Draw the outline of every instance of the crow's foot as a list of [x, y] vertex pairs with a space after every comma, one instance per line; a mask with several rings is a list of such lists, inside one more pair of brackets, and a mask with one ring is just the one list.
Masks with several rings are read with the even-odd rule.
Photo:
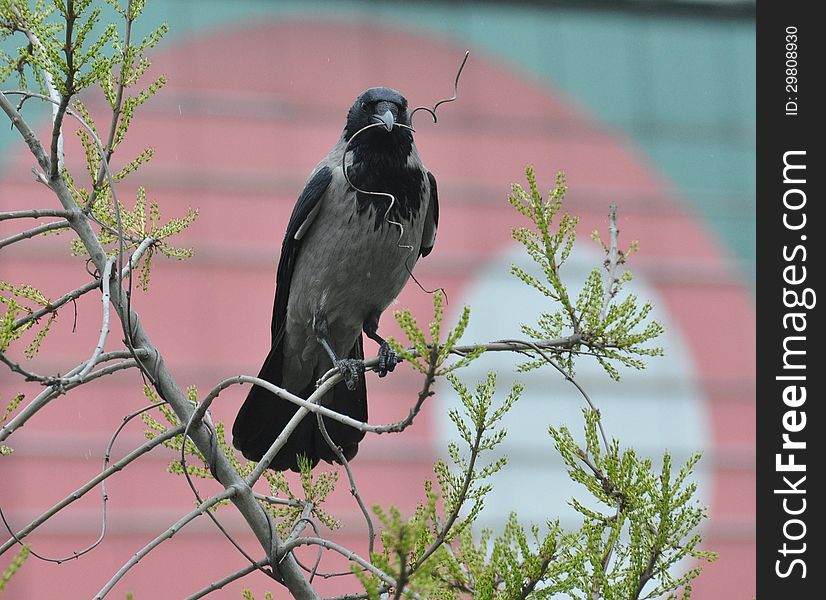
[[348, 390], [353, 391], [355, 390], [359, 382], [360, 374], [364, 372], [364, 361], [359, 359], [351, 359], [340, 359], [336, 362], [336, 366], [342, 375], [346, 386]]
[[376, 370], [379, 377], [383, 377], [387, 375], [388, 372], [392, 372], [400, 361], [398, 356], [386, 341], [382, 341], [380, 345], [378, 356], [379, 361]]

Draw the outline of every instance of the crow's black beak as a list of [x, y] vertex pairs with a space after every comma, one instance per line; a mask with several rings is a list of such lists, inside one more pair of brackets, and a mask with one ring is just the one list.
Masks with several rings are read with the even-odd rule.
[[380, 115], [378, 114], [373, 115], [372, 119], [374, 123], [381, 123], [388, 132], [392, 131], [392, 129], [395, 123], [395, 119], [393, 114], [389, 109]]

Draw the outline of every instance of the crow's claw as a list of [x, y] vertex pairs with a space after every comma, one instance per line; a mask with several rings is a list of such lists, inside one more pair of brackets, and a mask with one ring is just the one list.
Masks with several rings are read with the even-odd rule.
[[364, 361], [357, 359], [340, 359], [336, 364], [336, 366], [342, 375], [346, 386], [349, 391], [354, 391], [358, 385], [360, 374], [364, 372]]
[[387, 342], [384, 342], [380, 345], [378, 357], [379, 361], [376, 370], [379, 377], [383, 377], [394, 370], [399, 361], [399, 357], [397, 355], [392, 349]]

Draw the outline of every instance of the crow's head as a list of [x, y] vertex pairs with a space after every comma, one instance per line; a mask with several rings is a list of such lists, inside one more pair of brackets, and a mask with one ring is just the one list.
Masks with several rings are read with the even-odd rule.
[[383, 87], [375, 87], [364, 91], [357, 99], [349, 111], [346, 125], [344, 131], [344, 137], [348, 140], [361, 129], [372, 124], [380, 125], [362, 133], [371, 135], [366, 137], [373, 137], [383, 133], [388, 134], [399, 133], [399, 129], [405, 132], [405, 137], [409, 137], [409, 129], [394, 126], [398, 124], [410, 127], [410, 117], [407, 110], [407, 100], [398, 92], [392, 89]]

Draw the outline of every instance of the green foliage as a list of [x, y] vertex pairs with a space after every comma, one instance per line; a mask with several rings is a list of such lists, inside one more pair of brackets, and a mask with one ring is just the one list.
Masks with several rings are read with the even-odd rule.
[[330, 529], [337, 529], [341, 526], [338, 520], [320, 507], [326, 500], [329, 494], [333, 491], [338, 480], [338, 473], [334, 471], [323, 471], [313, 476], [311, 463], [303, 457], [299, 457], [300, 479], [303, 497], [295, 494], [291, 489], [288, 481], [282, 472], [274, 473], [269, 471], [264, 474], [270, 488], [271, 495], [285, 497], [296, 502], [291, 506], [287, 506], [264, 503], [265, 508], [276, 518], [276, 522], [279, 532], [286, 538], [296, 525], [307, 505], [311, 505], [311, 514]]
[[[561, 210], [567, 189], [563, 173], [557, 175], [555, 185], [545, 199], [540, 193], [533, 168], [526, 167], [528, 190], [515, 183], [507, 200], [517, 211], [531, 222], [531, 227], [516, 227], [512, 233], [514, 239], [524, 246], [528, 254], [542, 269], [542, 280], [516, 265], [510, 271], [528, 285], [547, 297], [558, 308], [541, 314], [535, 326], [523, 325], [522, 332], [538, 342], [570, 336], [570, 342], [547, 351], [545, 357], [530, 351], [534, 358], [520, 366], [522, 370], [534, 369], [547, 364], [547, 355], [551, 355], [566, 372], [574, 374], [574, 356], [583, 352], [594, 356], [611, 378], [619, 381], [620, 375], [617, 365], [641, 369], [646, 365], [641, 357], [657, 356], [663, 353], [662, 348], [646, 345], [664, 332], [662, 325], [654, 320], [648, 321], [652, 307], [647, 301], [640, 306], [637, 297], [631, 293], [619, 302], [614, 302], [624, 284], [632, 280], [630, 272], [611, 277], [611, 260], [605, 262], [610, 274], [607, 283], [596, 267], [589, 273], [577, 298], [572, 299], [560, 272], [574, 246], [578, 219]], [[628, 252], [618, 251], [614, 269], [637, 247], [634, 242]], [[610, 247], [603, 245], [610, 259]]]
[[[500, 425], [501, 419], [517, 400], [523, 390], [520, 385], [513, 386], [510, 393], [500, 405], [494, 407], [495, 373], [489, 373], [485, 380], [479, 383], [472, 393], [453, 373], [447, 377], [461, 399], [463, 411], [453, 410], [448, 413], [464, 446], [451, 442], [448, 448], [450, 463], [440, 460], [433, 466], [437, 487], [431, 482], [425, 482], [425, 501], [419, 505], [412, 516], [406, 518], [393, 506], [386, 510], [374, 505], [374, 511], [383, 527], [381, 533], [382, 549], [371, 556], [372, 563], [407, 588], [406, 596], [417, 593], [424, 597], [441, 598], [455, 598], [453, 587], [466, 586], [470, 566], [459, 560], [450, 545], [459, 540], [470, 540], [465, 534], [483, 509], [485, 496], [492, 490], [491, 477], [507, 465], [507, 458], [503, 456], [482, 463], [482, 459], [499, 446], [507, 433]], [[378, 597], [382, 588], [382, 581], [374, 575], [354, 570], [371, 598]]]
[[[445, 374], [461, 400], [462, 409], [449, 412], [458, 437], [447, 445], [449, 461], [438, 461], [434, 467], [437, 485], [426, 482], [424, 500], [412, 516], [404, 517], [396, 507], [374, 509], [381, 523], [382, 549], [371, 556], [371, 563], [395, 579], [397, 596], [436, 598], [545, 598], [557, 595], [586, 600], [690, 597], [692, 579], [701, 571], [696, 565], [678, 575], [674, 565], [687, 558], [713, 561], [715, 554], [699, 549], [698, 527], [707, 514], [695, 499], [696, 485], [688, 481], [700, 455], [692, 456], [675, 476], [670, 455], [666, 451], [660, 469], [614, 439], [602, 449], [600, 417], [596, 409], [583, 410], [585, 443], [582, 449], [566, 427], [549, 429], [555, 446], [566, 465], [569, 478], [583, 486], [586, 497], [569, 500], [584, 522], [578, 530], [564, 531], [557, 520], [549, 520], [543, 528], [522, 524], [512, 513], [499, 536], [486, 529], [476, 536], [471, 526], [484, 508], [484, 498], [491, 488], [489, 477], [506, 466], [507, 457], [494, 455], [482, 466], [478, 456], [499, 446], [506, 432], [497, 425], [523, 391], [518, 383], [499, 406], [492, 408], [496, 376], [492, 373], [471, 392], [452, 371], [468, 362], [463, 357], [458, 365], [442, 366], [468, 324], [468, 308], [443, 345], [439, 340], [443, 316], [442, 295], [434, 296], [434, 318], [426, 334], [407, 310], [395, 314], [413, 348], [394, 348], [420, 372], [429, 377]], [[570, 377], [580, 354], [594, 356], [612, 378], [619, 379], [619, 367], [644, 368], [643, 357], [660, 355], [662, 350], [647, 345], [664, 331], [661, 324], [648, 320], [652, 305], [639, 303], [634, 294], [618, 300], [623, 285], [632, 279], [630, 273], [617, 271], [636, 248], [635, 242], [624, 253], [617, 248], [614, 221], [609, 245], [593, 234], [607, 254], [605, 278], [598, 268], [590, 272], [579, 295], [572, 297], [560, 272], [575, 244], [577, 219], [560, 210], [567, 189], [561, 173], [546, 200], [539, 192], [533, 170], [527, 169], [528, 191], [516, 184], [508, 200], [533, 226], [514, 229], [513, 236], [543, 270], [540, 278], [515, 265], [511, 271], [529, 286], [546, 296], [553, 308], [540, 315], [537, 327], [523, 326], [523, 331], [536, 341], [523, 371], [552, 362]], [[394, 587], [375, 574], [353, 567], [369, 598], [379, 598]]]
[[441, 376], [466, 366], [484, 352], [484, 347], [478, 347], [466, 353], [458, 359], [447, 364], [448, 359], [463, 335], [469, 323], [470, 315], [470, 308], [465, 306], [455, 327], [447, 332], [444, 343], [440, 342], [443, 324], [445, 296], [441, 289], [433, 293], [434, 317], [428, 327], [429, 336], [422, 331], [409, 309], [394, 311], [394, 317], [402, 329], [412, 347], [404, 347], [393, 338], [388, 338], [388, 342], [397, 354], [419, 372], [425, 374], [429, 373], [433, 376]]
[[[320, 472], [314, 475], [311, 463], [303, 457], [299, 457], [301, 494], [294, 493], [284, 473], [266, 470], [262, 476], [267, 482], [271, 496], [288, 502], [274, 503], [261, 498], [261, 505], [274, 517], [279, 534], [286, 536], [301, 518], [308, 518], [303, 513], [309, 505], [310, 515], [331, 529], [340, 527], [339, 521], [323, 509], [322, 505], [333, 490], [338, 480], [338, 472]], [[162, 443], [175, 452], [177, 457], [167, 467], [168, 472], [178, 475], [184, 475], [184, 466], [180, 459], [183, 444], [187, 475], [204, 479], [214, 479], [213, 475], [203, 455], [188, 436], [184, 442], [183, 434], [179, 434]], [[225, 456], [240, 475], [245, 478], [252, 473], [257, 463], [239, 459], [226, 437], [224, 422], [217, 422], [213, 428], [217, 450]], [[151, 439], [181, 424], [177, 416], [165, 403], [157, 407], [165, 424], [148, 412], [141, 413], [141, 417], [146, 427], [144, 434], [147, 439]], [[154, 403], [159, 401], [158, 394], [147, 384], [143, 390], [147, 398]], [[188, 398], [195, 408], [198, 404], [196, 388], [192, 386], [187, 389]], [[210, 510], [215, 510], [219, 507], [231, 503], [228, 499], [215, 504]]]
[[471, 593], [474, 598], [511, 598], [546, 597], [569, 589], [569, 573], [576, 568], [576, 561], [566, 554], [566, 549], [571, 543], [570, 536], [565, 535], [556, 522], [548, 524], [547, 533], [541, 534], [538, 526], [532, 526], [528, 530], [519, 522], [515, 513], [511, 513], [501, 534], [492, 540], [491, 530], [483, 530], [477, 544], [470, 530], [463, 532], [453, 556], [455, 564], [451, 572], [452, 578], [444, 577], [451, 588], [463, 596]]
[[[242, 597], [246, 600], [255, 600], [255, 597], [253, 593], [249, 588], [245, 588], [242, 592]], [[274, 596], [271, 592], [265, 592], [264, 600], [273, 600]]]
[[12, 560], [10, 565], [0, 576], [0, 592], [4, 591], [11, 578], [20, 570], [28, 557], [30, 553], [30, 547], [27, 545], [23, 545]]
[[[452, 408], [448, 415], [468, 449], [468, 459], [461, 455], [458, 444], [451, 441], [448, 445], [448, 454], [454, 466], [450, 467], [443, 461], [438, 461], [434, 467], [439, 486], [442, 491], [446, 514], [458, 513], [467, 500], [473, 503], [465, 523], [470, 524], [482, 510], [484, 497], [493, 488], [490, 483], [481, 483], [507, 465], [507, 458], [502, 456], [481, 468], [477, 466], [477, 458], [481, 453], [493, 450], [504, 440], [506, 430], [495, 426], [510, 409], [524, 390], [520, 384], [515, 384], [501, 406], [492, 409], [496, 380], [495, 372], [489, 372], [485, 380], [477, 385], [474, 394], [453, 374], [448, 375], [448, 379], [460, 398], [465, 411], [464, 415]], [[464, 525], [460, 525], [458, 533]]]
[[[29, 31], [48, 40], [54, 38], [62, 29], [61, 24], [52, 18], [55, 12], [55, 3], [37, 0], [32, 7], [29, 2], [14, 2], [10, 0], [0, 0], [0, 42], [18, 33]], [[31, 67], [48, 60], [48, 56], [34, 56], [39, 53], [32, 42], [19, 47], [13, 56], [0, 49], [0, 83], [4, 82], [16, 73], [21, 89], [29, 89], [28, 78], [33, 74], [36, 80], [40, 85], [39, 89], [46, 92], [42, 69], [37, 69], [32, 73]]]
[[[555, 447], [565, 462], [570, 478], [582, 485], [589, 499], [569, 501], [584, 519], [578, 531], [564, 531], [555, 519], [543, 527], [523, 525], [512, 512], [501, 534], [495, 537], [488, 529], [475, 536], [471, 526], [484, 507], [484, 498], [491, 488], [489, 477], [506, 466], [507, 458], [501, 455], [479, 468], [479, 455], [497, 447], [506, 434], [497, 424], [518, 398], [522, 388], [516, 385], [500, 406], [493, 408], [495, 377], [491, 374], [471, 392], [453, 375], [449, 379], [462, 400], [463, 412], [452, 411], [450, 417], [466, 447], [464, 456], [455, 442], [448, 445], [451, 466], [440, 460], [434, 467], [438, 487], [427, 481], [424, 500], [412, 516], [405, 518], [397, 508], [373, 507], [380, 521], [382, 548], [371, 556], [371, 563], [395, 579], [404, 590], [403, 597], [451, 598], [546, 598], [560, 593], [568, 598], [617, 600], [689, 597], [691, 580], [700, 575], [699, 565], [674, 575], [674, 565], [686, 558], [714, 561], [716, 554], [698, 549], [701, 540], [697, 530], [707, 511], [695, 498], [696, 484], [688, 480], [701, 456], [695, 454], [674, 475], [670, 453], [665, 453], [660, 469], [614, 439], [606, 450], [600, 446], [599, 415], [595, 410], [583, 410], [585, 446], [581, 448], [566, 427], [549, 429]], [[378, 598], [389, 589], [380, 577], [353, 567], [369, 598]]]
[[[655, 469], [651, 460], [639, 457], [633, 449], [622, 449], [618, 440], [613, 439], [606, 450], [601, 449], [597, 429], [600, 416], [594, 410], [585, 410], [585, 448], [579, 445], [566, 427], [548, 429], [556, 448], [564, 460], [570, 478], [583, 486], [601, 508], [590, 508], [575, 498], [570, 503], [585, 519], [576, 539], [576, 550], [584, 559], [574, 588], [585, 598], [595, 589], [605, 599], [676, 597], [700, 571], [700, 567], [692, 567], [680, 576], [671, 575], [671, 568], [687, 556], [711, 562], [717, 557], [714, 553], [697, 549], [701, 539], [697, 531], [702, 520], [707, 518], [705, 509], [695, 498], [696, 484], [688, 481], [701, 455], [695, 454], [673, 475], [671, 454], [665, 452], [660, 470]], [[650, 590], [643, 590], [649, 582], [654, 582]]]
[[[111, 184], [119, 182], [148, 162], [154, 153], [152, 148], [145, 148], [114, 171], [109, 162], [126, 135], [137, 109], [158, 92], [167, 83], [164, 74], [144, 85], [138, 85], [151, 64], [147, 55], [168, 32], [168, 25], [162, 24], [140, 39], [134, 39], [133, 24], [140, 17], [145, 3], [141, 1], [123, 2], [107, 0], [108, 7], [92, 6], [91, 0], [60, 1], [31, 3], [2, 0], [0, 4], [0, 39], [16, 34], [26, 41], [14, 57], [0, 53], [0, 83], [16, 72], [23, 89], [28, 89], [28, 74], [33, 75], [43, 96], [59, 95], [59, 100], [84, 126], [76, 130], [85, 154], [89, 186], [76, 183], [76, 176], [64, 169], [62, 174], [76, 202], [100, 226], [99, 240], [111, 255], [133, 251], [145, 240], [152, 242], [142, 256], [138, 284], [144, 290], [148, 289], [153, 255], [158, 252], [168, 257], [182, 259], [190, 257], [192, 250], [171, 245], [170, 239], [188, 227], [197, 218], [197, 211], [189, 209], [184, 217], [161, 220], [158, 202], [148, 200], [145, 188], [139, 187], [132, 210], [128, 210], [111, 189]], [[112, 112], [104, 118], [109, 128], [108, 135], [101, 134], [85, 105], [77, 96], [83, 89], [97, 86]], [[122, 32], [113, 21], [105, 26], [101, 23], [113, 14], [104, 15], [105, 8], [123, 21]], [[82, 243], [76, 239], [72, 241], [72, 252], [77, 255], [88, 253]]]
[[48, 333], [57, 313], [50, 313], [43, 323], [32, 320], [20, 326], [16, 326], [16, 321], [33, 313], [37, 309], [49, 306], [49, 301], [41, 291], [29, 284], [15, 285], [5, 281], [0, 281], [0, 303], [6, 308], [0, 319], [0, 352], [5, 352], [11, 344], [22, 336], [24, 332], [31, 329], [36, 333], [23, 352], [28, 359], [35, 356], [39, 350], [45, 337]]
[[[149, 203], [148, 209], [145, 189], [139, 186], [133, 210], [130, 211], [118, 202], [116, 206], [105, 202], [106, 196], [98, 194], [91, 208], [92, 214], [101, 225], [99, 239], [108, 250], [109, 255], [117, 255], [120, 250], [118, 242], [121, 230], [127, 242], [124, 246], [124, 251], [134, 250], [146, 239], [151, 238], [152, 242], [142, 260], [138, 281], [140, 288], [147, 292], [150, 281], [150, 269], [155, 251], [160, 251], [164, 256], [181, 260], [192, 256], [192, 249], [177, 248], [167, 243], [167, 239], [180, 233], [191, 225], [198, 216], [198, 210], [189, 209], [183, 218], [172, 218], [164, 223], [161, 219], [158, 202]], [[72, 243], [72, 251], [75, 255], [88, 253], [80, 240], [74, 239]]]
[[[177, 427], [181, 424], [177, 416], [167, 404], [161, 402], [155, 390], [149, 385], [144, 384], [144, 394], [152, 403], [159, 403], [157, 408], [166, 423], [164, 424], [153, 416], [150, 412], [141, 413], [141, 417], [146, 427], [144, 434], [148, 440], [166, 432], [168, 429]], [[187, 460], [186, 471], [189, 475], [204, 478], [212, 478], [205, 459], [193, 442], [188, 437], [184, 439], [183, 432], [162, 443], [174, 451], [179, 457], [183, 448]], [[183, 474], [183, 467], [179, 459], [175, 459], [167, 468], [170, 473]], [[195, 389], [191, 387], [188, 394], [190, 402], [195, 406], [196, 402], [191, 394]]]
[[[26, 87], [26, 67], [30, 68], [39, 84], [41, 93], [48, 94], [48, 83], [52, 83], [62, 97], [74, 95], [99, 80], [114, 61], [102, 54], [103, 48], [113, 42], [117, 29], [112, 23], [99, 32], [102, 12], [100, 8], [90, 8], [91, 0], [77, 0], [65, 3], [55, 0], [48, 2], [38, 1], [34, 3], [5, 0], [0, 5], [0, 22], [5, 36], [18, 31], [30, 35], [28, 47], [19, 50], [14, 60], [8, 55], [0, 55], [0, 59], [5, 65], [0, 72], [0, 81], [5, 81], [13, 72], [17, 72], [21, 84]], [[47, 84], [46, 74], [52, 78]], [[65, 26], [71, 22], [71, 29]]]

